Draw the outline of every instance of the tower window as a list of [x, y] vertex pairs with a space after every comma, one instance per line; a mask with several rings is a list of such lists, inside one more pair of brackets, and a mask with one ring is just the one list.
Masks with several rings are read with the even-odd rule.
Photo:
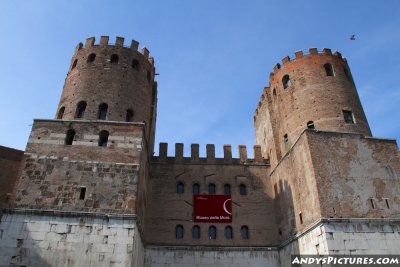
[[224, 187], [224, 194], [227, 195], [231, 195], [231, 188], [230, 184], [225, 184]]
[[133, 60], [132, 61], [132, 68], [136, 70], [140, 69], [139, 68], [139, 61], [135, 59]]
[[301, 224], [303, 224], [303, 219], [301, 211], [299, 214], [299, 219]]
[[101, 131], [99, 135], [99, 139], [98, 146], [103, 147], [107, 147], [108, 138], [109, 136], [109, 132], [104, 130], [102, 131]]
[[386, 198], [385, 200], [386, 206], [389, 210], [390, 208], [389, 199]]
[[246, 185], [242, 184], [241, 184], [239, 186], [239, 191], [240, 195], [247, 195], [247, 190]]
[[107, 115], [108, 105], [105, 103], [103, 103], [99, 105], [98, 119], [101, 120], [106, 120]]
[[193, 194], [199, 194], [200, 192], [200, 185], [198, 183], [194, 183], [196, 184], [193, 184], [192, 191]]
[[307, 121], [307, 128], [310, 129], [315, 129], [315, 126], [313, 121], [309, 121], [308, 123]]
[[128, 109], [126, 112], [126, 122], [132, 122], [133, 120], [133, 111], [132, 109]]
[[208, 189], [209, 195], [215, 195], [216, 191], [216, 187], [215, 184], [209, 184]]
[[284, 137], [284, 142], [287, 143], [288, 141], [288, 134], [285, 134]]
[[343, 67], [344, 73], [348, 81], [351, 81], [351, 77], [349, 71], [348, 72], [347, 68], [344, 67], [344, 69]]
[[209, 239], [216, 239], [217, 234], [217, 230], [215, 226], [210, 226], [209, 229], [208, 233]]
[[92, 53], [88, 56], [87, 61], [89, 63], [91, 63], [95, 61], [96, 55], [97, 54]]
[[57, 119], [62, 119], [64, 115], [65, 109], [65, 107], [61, 107], [59, 110], [58, 114], [57, 115]]
[[176, 238], [178, 239], [182, 239], [184, 234], [184, 229], [182, 225], [177, 225], [176, 228]]
[[84, 116], [85, 111], [87, 104], [85, 101], [80, 101], [82, 102], [79, 102], [77, 106], [75, 118], [83, 118]]
[[289, 75], [285, 75], [282, 79], [282, 81], [284, 89], [285, 89], [291, 86], [291, 81]]
[[150, 71], [147, 71], [147, 79], [149, 83], [151, 79], [151, 75]]
[[184, 192], [184, 184], [181, 182], [180, 181], [177, 185], [177, 193], [179, 194], [183, 194]]
[[113, 54], [112, 56], [111, 54], [110, 63], [117, 64], [118, 64], [119, 58], [117, 54]]
[[273, 95], [276, 96], [276, 89], [274, 87], [273, 91]]
[[326, 76], [334, 76], [333, 68], [331, 64], [327, 63], [325, 65], [324, 63], [324, 67], [326, 74]]
[[66, 134], [65, 141], [65, 145], [72, 145], [75, 135], [75, 130], [71, 129], [69, 129]]
[[345, 122], [345, 123], [354, 124], [354, 119], [353, 114], [352, 112], [347, 110], [343, 110], [343, 114]]
[[75, 59], [72, 65], [71, 70], [75, 68], [77, 65], [78, 59]]
[[84, 200], [85, 198], [86, 191], [86, 187], [81, 187], [80, 190], [80, 194], [79, 198], [80, 200]]
[[241, 229], [241, 235], [242, 239], [249, 239], [249, 231], [248, 226], [242, 226]]
[[193, 225], [192, 232], [192, 238], [195, 239], [200, 239], [200, 227], [196, 225], [194, 227]]
[[231, 226], [227, 226], [225, 229], [225, 235], [226, 239], [232, 239], [233, 237], [233, 230]]

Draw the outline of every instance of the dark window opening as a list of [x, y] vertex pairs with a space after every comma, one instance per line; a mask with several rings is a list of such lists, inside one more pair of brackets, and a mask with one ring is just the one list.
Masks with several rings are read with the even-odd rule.
[[94, 62], [96, 57], [96, 54], [93, 53], [89, 55], [87, 59], [87, 62], [90, 63]]
[[215, 184], [209, 184], [208, 189], [209, 194], [211, 195], [215, 195], [216, 192], [216, 188]]
[[390, 209], [389, 199], [385, 199], [385, 202], [388, 209]]
[[184, 184], [180, 182], [177, 184], [177, 193], [179, 194], [183, 194], [184, 192]]
[[184, 234], [184, 229], [182, 225], [177, 225], [176, 228], [176, 238], [178, 239], [182, 239]]
[[132, 68], [136, 70], [140, 69], [139, 68], [139, 61], [135, 59], [132, 61]]
[[83, 118], [84, 116], [85, 110], [87, 105], [85, 101], [80, 101], [82, 102], [79, 102], [77, 106], [75, 118]]
[[371, 198], [370, 200], [370, 204], [372, 209], [375, 209], [375, 206], [374, 199]]
[[282, 79], [282, 81], [284, 89], [285, 89], [291, 86], [291, 81], [289, 75], [285, 75]]
[[324, 63], [324, 68], [327, 76], [334, 76], [333, 68], [331, 64], [327, 63], [325, 65]]
[[343, 110], [343, 114], [345, 122], [345, 123], [354, 124], [354, 120], [353, 113], [350, 111]]
[[65, 107], [61, 107], [59, 110], [58, 114], [57, 115], [57, 119], [62, 119], [64, 115], [65, 109]]
[[111, 54], [110, 63], [117, 64], [118, 64], [119, 58], [117, 54], [113, 54], [112, 56]]
[[150, 71], [147, 71], [147, 79], [149, 83], [151, 79], [151, 75]]
[[98, 119], [101, 120], [106, 120], [107, 116], [108, 105], [105, 103], [103, 103], [99, 105]]
[[241, 235], [242, 239], [249, 239], [249, 230], [247, 226], [242, 226], [241, 229]]
[[343, 67], [344, 73], [348, 81], [351, 81], [351, 77], [349, 71], [348, 72], [347, 68], [344, 67], [344, 69]]
[[216, 239], [217, 234], [217, 230], [215, 226], [210, 226], [209, 229], [208, 233], [209, 239]]
[[126, 122], [132, 122], [133, 120], [133, 110], [129, 109], [128, 109], [126, 113]]
[[227, 226], [225, 229], [225, 235], [226, 239], [232, 239], [233, 237], [233, 230], [231, 226]]
[[109, 136], [109, 132], [104, 130], [102, 131], [101, 131], [99, 135], [99, 139], [98, 146], [103, 147], [107, 147], [108, 138]]
[[200, 227], [196, 225], [197, 226], [193, 226], [192, 231], [192, 238], [195, 239], [200, 239]]
[[196, 183], [194, 185], [193, 183], [192, 192], [194, 194], [199, 194], [200, 192], [200, 185]]
[[75, 135], [75, 130], [71, 129], [69, 129], [66, 134], [65, 141], [65, 145], [72, 145]]
[[307, 121], [307, 128], [310, 129], [315, 129], [315, 126], [313, 121], [309, 121], [308, 123]]
[[276, 89], [274, 87], [273, 91], [273, 95], [276, 96]]
[[224, 194], [227, 195], [231, 195], [231, 188], [230, 184], [225, 184], [224, 187]]
[[77, 65], [78, 59], [75, 59], [72, 65], [71, 70], [75, 68]]
[[287, 143], [288, 141], [288, 134], [285, 134], [284, 137], [284, 142]]
[[246, 185], [242, 184], [241, 184], [239, 186], [239, 191], [240, 195], [247, 195], [247, 190]]
[[303, 224], [303, 219], [301, 211], [299, 214], [299, 219], [301, 224]]
[[79, 198], [80, 200], [84, 200], [85, 198], [86, 191], [86, 187], [81, 187], [80, 190], [80, 194]]

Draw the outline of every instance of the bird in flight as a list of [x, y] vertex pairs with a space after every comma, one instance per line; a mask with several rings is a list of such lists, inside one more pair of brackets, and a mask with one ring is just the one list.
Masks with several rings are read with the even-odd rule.
[[350, 40], [355, 40], [355, 34], [353, 34], [350, 38]]

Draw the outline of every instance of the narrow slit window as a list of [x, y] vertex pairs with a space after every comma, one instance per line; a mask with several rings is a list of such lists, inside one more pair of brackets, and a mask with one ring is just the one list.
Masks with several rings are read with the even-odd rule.
[[64, 115], [65, 109], [65, 107], [61, 107], [59, 110], [58, 114], [57, 115], [57, 119], [62, 119]]
[[334, 76], [333, 68], [331, 64], [327, 63], [323, 65], [325, 66], [324, 67], [326, 75], [327, 76]]
[[103, 103], [99, 105], [98, 118], [100, 120], [106, 120], [107, 116], [108, 105], [105, 103]]
[[184, 192], [184, 184], [181, 182], [180, 181], [177, 185], [177, 194], [183, 194]]
[[300, 224], [303, 224], [303, 217], [301, 212], [300, 211], [299, 216]]
[[242, 226], [241, 229], [241, 235], [242, 239], [249, 239], [249, 230], [248, 226]]
[[345, 123], [352, 124], [354, 124], [354, 119], [352, 111], [344, 110], [343, 109], [343, 114]]
[[231, 188], [230, 184], [225, 184], [224, 187], [224, 194], [227, 195], [231, 195]]
[[78, 59], [75, 59], [72, 65], [71, 70], [75, 68], [77, 65]]
[[118, 64], [119, 58], [117, 54], [113, 54], [112, 56], [111, 54], [110, 63], [114, 64]]
[[210, 226], [209, 229], [208, 233], [209, 239], [216, 239], [217, 235], [217, 230], [215, 226]]
[[96, 55], [97, 54], [92, 53], [88, 56], [87, 61], [87, 63], [91, 63], [95, 61]]
[[66, 134], [65, 141], [65, 145], [72, 145], [75, 135], [75, 130], [71, 129], [69, 129]]
[[308, 123], [307, 121], [307, 128], [310, 129], [315, 129], [315, 126], [313, 121], [309, 121]]
[[132, 109], [128, 109], [126, 113], [126, 122], [132, 122], [133, 120], [133, 111]]
[[370, 198], [372, 199], [369, 199], [370, 203], [372, 209], [375, 209], [375, 206], [374, 199]]
[[285, 89], [291, 86], [291, 81], [289, 75], [285, 75], [282, 79], [282, 83], [284, 88]]
[[151, 80], [151, 75], [150, 71], [147, 71], [147, 79], [149, 83]]
[[80, 200], [84, 200], [85, 199], [86, 191], [86, 187], [81, 187], [80, 190], [80, 194], [79, 198]]
[[200, 185], [198, 183], [194, 183], [196, 184], [193, 184], [192, 191], [193, 194], [199, 194], [200, 192]]
[[176, 239], [182, 239], [184, 235], [184, 229], [182, 225], [177, 225], [176, 228]]
[[192, 238], [195, 239], [200, 239], [200, 227], [196, 225], [194, 227], [193, 225], [192, 232]]
[[101, 131], [99, 135], [99, 139], [98, 146], [103, 147], [107, 147], [108, 140], [109, 134], [109, 132], [104, 130], [102, 131]]
[[285, 134], [284, 137], [284, 142], [287, 143], [288, 141], [288, 134]]
[[208, 188], [209, 194], [210, 195], [215, 195], [216, 192], [216, 188], [215, 184], [209, 184]]
[[389, 199], [385, 199], [386, 206], [389, 210], [390, 208]]
[[233, 230], [231, 226], [227, 226], [225, 229], [225, 235], [226, 239], [232, 239], [233, 237]]
[[241, 184], [239, 186], [239, 191], [240, 195], [247, 195], [247, 190], [246, 185], [242, 184]]
[[85, 101], [80, 101], [82, 102], [79, 102], [77, 106], [75, 118], [83, 118], [85, 113], [85, 111], [87, 104]]

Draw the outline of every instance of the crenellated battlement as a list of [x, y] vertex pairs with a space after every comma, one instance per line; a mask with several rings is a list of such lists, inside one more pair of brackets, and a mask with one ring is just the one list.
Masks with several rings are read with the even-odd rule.
[[159, 156], [153, 156], [152, 161], [159, 163], [168, 163], [191, 164], [233, 164], [256, 165], [269, 165], [268, 160], [263, 158], [261, 152], [261, 145], [253, 145], [254, 155], [253, 159], [248, 158], [247, 151], [247, 147], [244, 145], [238, 145], [239, 158], [232, 158], [232, 146], [226, 143], [223, 147], [224, 158], [215, 158], [215, 144], [206, 144], [206, 158], [199, 157], [199, 144], [191, 144], [191, 153], [190, 157], [184, 157], [184, 143], [175, 143], [175, 153], [174, 157], [170, 157], [167, 155], [168, 147], [168, 143], [159, 143]]

